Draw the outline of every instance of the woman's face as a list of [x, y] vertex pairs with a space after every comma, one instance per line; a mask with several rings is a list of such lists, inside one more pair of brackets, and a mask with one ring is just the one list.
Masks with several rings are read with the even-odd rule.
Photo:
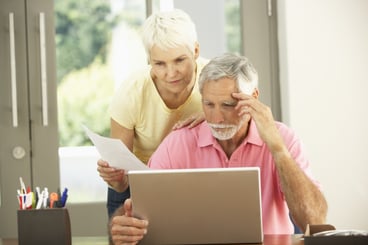
[[180, 46], [175, 48], [165, 49], [161, 49], [157, 46], [153, 46], [150, 53], [150, 63], [152, 67], [152, 71], [155, 82], [161, 87], [170, 92], [175, 93], [179, 93], [189, 86], [195, 83], [190, 83], [195, 79], [196, 63], [196, 58], [198, 57], [199, 49], [197, 46], [195, 49], [194, 55], [186, 46]]

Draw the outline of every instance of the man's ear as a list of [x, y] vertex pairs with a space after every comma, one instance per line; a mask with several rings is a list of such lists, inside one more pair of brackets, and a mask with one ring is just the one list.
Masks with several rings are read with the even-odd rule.
[[252, 97], [256, 98], [257, 100], [259, 96], [259, 92], [258, 88], [255, 88], [252, 94]]

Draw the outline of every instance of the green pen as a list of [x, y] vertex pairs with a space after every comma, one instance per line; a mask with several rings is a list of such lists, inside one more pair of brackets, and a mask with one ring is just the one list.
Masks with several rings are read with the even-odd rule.
[[32, 200], [32, 209], [35, 209], [36, 205], [36, 196], [34, 192], [31, 192]]

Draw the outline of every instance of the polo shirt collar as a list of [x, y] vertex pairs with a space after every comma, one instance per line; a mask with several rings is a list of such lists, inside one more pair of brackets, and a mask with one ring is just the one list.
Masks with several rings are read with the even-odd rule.
[[263, 140], [260, 138], [258, 130], [254, 121], [254, 120], [251, 119], [250, 124], [249, 131], [248, 129], [248, 134], [243, 143], [243, 144], [248, 143], [249, 143], [261, 146], [262, 145], [264, 144]]
[[[204, 121], [199, 125], [198, 132], [198, 146], [200, 147], [204, 147], [217, 144], [217, 143], [216, 139], [212, 136], [211, 130], [206, 121]], [[260, 146], [264, 144], [263, 140], [260, 137], [255, 123], [254, 120], [250, 120], [250, 125], [247, 136], [244, 140], [242, 144], [246, 144], [248, 143]]]

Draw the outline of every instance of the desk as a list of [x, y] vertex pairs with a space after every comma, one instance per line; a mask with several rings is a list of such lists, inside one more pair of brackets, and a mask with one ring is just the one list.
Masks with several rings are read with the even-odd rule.
[[[265, 235], [263, 245], [304, 245], [304, 241], [302, 240], [301, 239], [301, 235]], [[72, 242], [73, 245], [106, 245], [108, 244], [107, 239], [107, 237], [73, 237]], [[17, 239], [1, 239], [0, 241], [0, 245], [18, 245]], [[246, 245], [253, 245], [251, 244], [243, 244]], [[257, 244], [252, 244], [255, 245]]]
[[[72, 245], [108, 245], [108, 237], [105, 237], [101, 236], [99, 237], [73, 237], [72, 240]], [[18, 240], [16, 239], [0, 239], [0, 245], [18, 245]]]

